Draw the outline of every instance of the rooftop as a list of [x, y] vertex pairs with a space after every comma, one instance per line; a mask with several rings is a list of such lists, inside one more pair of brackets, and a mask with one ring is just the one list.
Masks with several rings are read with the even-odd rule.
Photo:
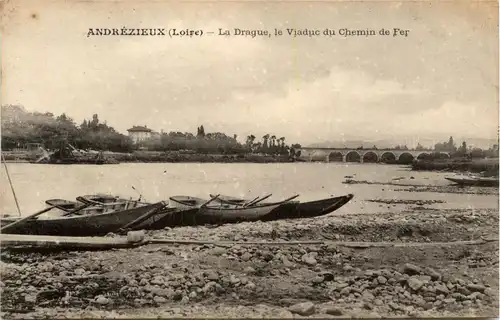
[[126, 130], [129, 132], [152, 132], [152, 130], [148, 128], [146, 127], [148, 126], [134, 126], [131, 128]]

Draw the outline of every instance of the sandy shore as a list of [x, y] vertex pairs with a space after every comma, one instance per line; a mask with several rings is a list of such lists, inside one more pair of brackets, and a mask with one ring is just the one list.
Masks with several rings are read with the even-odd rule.
[[479, 244], [432, 244], [432, 242], [449, 242], [498, 237], [498, 210], [423, 210], [409, 209], [398, 214], [381, 213], [370, 215], [331, 215], [315, 219], [287, 220], [272, 222], [243, 223], [216, 227], [186, 227], [149, 232], [149, 236], [170, 239], [198, 239], [234, 241], [293, 240], [404, 242], [407, 246], [395, 246], [356, 248], [332, 244], [283, 246], [211, 245], [149, 245], [138, 248], [96, 252], [54, 252], [49, 254], [1, 251], [1, 279], [2, 318], [10, 318], [140, 317], [282, 317], [376, 317], [399, 316], [413, 317], [436, 316], [498, 316], [498, 241]]

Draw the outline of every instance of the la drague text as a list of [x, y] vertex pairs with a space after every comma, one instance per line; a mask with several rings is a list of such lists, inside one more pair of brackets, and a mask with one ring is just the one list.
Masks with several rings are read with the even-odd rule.
[[218, 35], [221, 36], [239, 36], [256, 38], [257, 37], [271, 37], [271, 33], [267, 30], [255, 29], [239, 29], [241, 28], [227, 29], [219, 28], [218, 31]]

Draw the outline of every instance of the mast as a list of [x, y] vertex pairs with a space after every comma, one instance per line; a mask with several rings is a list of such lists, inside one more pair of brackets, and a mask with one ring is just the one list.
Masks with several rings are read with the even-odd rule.
[[2, 161], [4, 165], [8, 179], [10, 185], [14, 198], [17, 208], [19, 216], [21, 216], [21, 213], [17, 197], [11, 180], [8, 170], [3, 153], [1, 153]]

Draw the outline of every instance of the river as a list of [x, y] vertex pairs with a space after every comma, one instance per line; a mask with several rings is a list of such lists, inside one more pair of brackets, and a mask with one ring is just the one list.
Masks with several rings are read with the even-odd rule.
[[[252, 198], [272, 193], [270, 200], [278, 200], [287, 198], [300, 193], [298, 200], [311, 200], [351, 193], [355, 195], [354, 199], [336, 213], [359, 213], [374, 214], [378, 212], [401, 211], [402, 207], [398, 205], [390, 205], [366, 201], [371, 199], [436, 200], [444, 202], [425, 206], [431, 208], [498, 208], [498, 195], [492, 195], [397, 191], [403, 187], [391, 185], [355, 184], [342, 184], [348, 175], [359, 181], [386, 182], [417, 185], [449, 185], [448, 181], [443, 178], [450, 174], [431, 172], [416, 172], [402, 166], [377, 164], [327, 163], [229, 164], [213, 163], [169, 163], [137, 164], [127, 163], [116, 165], [53, 165], [9, 163], [8, 168], [19, 203], [23, 215], [32, 213], [45, 207], [44, 201], [53, 198], [59, 198], [71, 200], [82, 194], [108, 193], [136, 199], [139, 191], [145, 200], [150, 202], [168, 199], [171, 195], [188, 195], [208, 198], [208, 193], [241, 196]], [[0, 181], [0, 213], [16, 214], [17, 210], [4, 168], [2, 167]], [[397, 181], [392, 179], [402, 177]]]

